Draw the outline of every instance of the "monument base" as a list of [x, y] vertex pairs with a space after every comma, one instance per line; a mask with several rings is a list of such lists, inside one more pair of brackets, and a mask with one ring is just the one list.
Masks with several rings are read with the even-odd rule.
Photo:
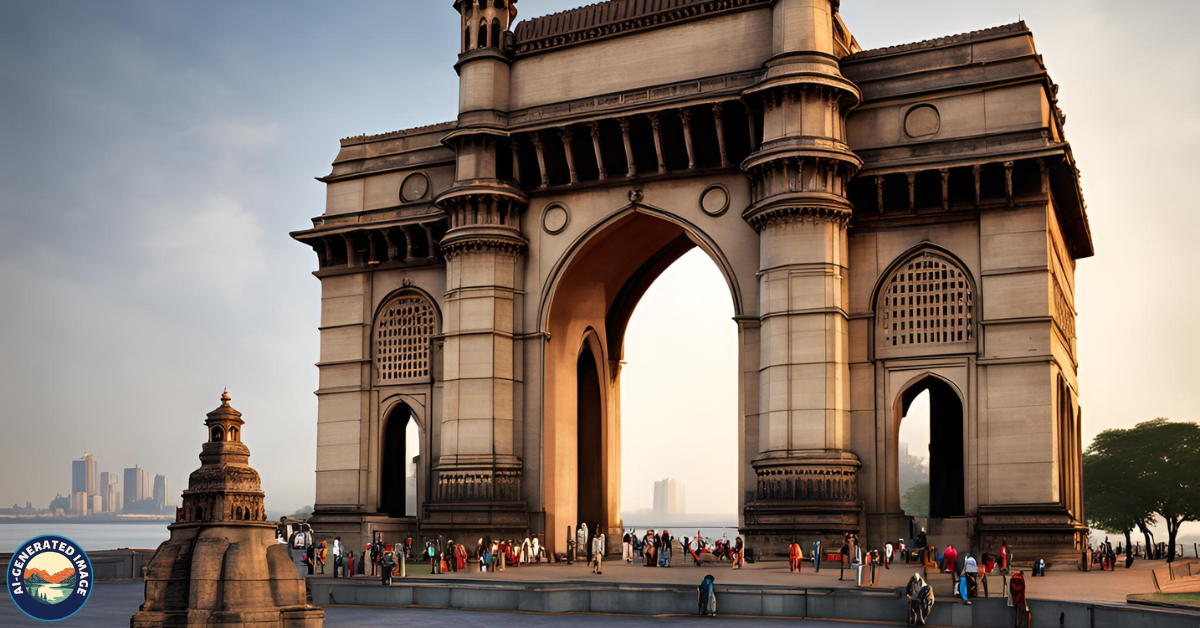
[[1061, 566], [1074, 565], [1080, 560], [1081, 552], [1087, 548], [1089, 529], [1058, 504], [1023, 504], [999, 506], [981, 506], [975, 529], [978, 548], [983, 552], [998, 552], [1004, 541], [1014, 553], [1014, 565], [1027, 569], [1038, 559]]

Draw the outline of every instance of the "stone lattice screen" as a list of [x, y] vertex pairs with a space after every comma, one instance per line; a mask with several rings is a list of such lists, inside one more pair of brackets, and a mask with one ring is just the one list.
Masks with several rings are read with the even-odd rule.
[[433, 307], [425, 297], [415, 294], [404, 294], [389, 301], [380, 312], [375, 326], [375, 362], [377, 378], [380, 383], [391, 383], [429, 379], [430, 374], [430, 358], [431, 340], [436, 331], [436, 316]]
[[903, 264], [889, 279], [885, 286], [881, 301], [881, 312], [885, 345], [895, 347], [964, 343], [973, 340], [973, 297], [970, 283], [965, 272], [950, 260], [931, 254], [923, 254]]

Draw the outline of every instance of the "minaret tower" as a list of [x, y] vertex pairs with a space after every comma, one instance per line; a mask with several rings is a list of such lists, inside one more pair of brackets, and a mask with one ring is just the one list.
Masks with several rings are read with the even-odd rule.
[[858, 459], [850, 450], [847, 290], [847, 226], [853, 209], [847, 198], [847, 184], [863, 163], [846, 144], [846, 114], [861, 102], [861, 91], [841, 74], [835, 45], [839, 0], [777, 0], [773, 6], [773, 57], [767, 62], [764, 80], [744, 93], [748, 103], [762, 107], [762, 144], [740, 164], [751, 180], [752, 202], [742, 216], [760, 235], [760, 321], [763, 350], [760, 360], [760, 451], [752, 462], [757, 478], [755, 499], [747, 505], [745, 527], [759, 551], [778, 552], [797, 534], [840, 542], [843, 533], [860, 531], [861, 504], [857, 495]]
[[522, 390], [516, 362], [521, 358], [514, 338], [520, 334], [521, 275], [528, 242], [521, 232], [521, 218], [529, 201], [516, 182], [507, 122], [512, 45], [511, 25], [516, 13], [514, 0], [457, 0], [454, 5], [461, 15], [462, 51], [455, 67], [461, 79], [457, 128], [442, 140], [456, 151], [456, 178], [453, 186], [434, 200], [448, 215], [450, 228], [440, 244], [447, 260], [447, 292], [445, 300], [443, 402], [440, 446], [425, 520], [441, 529], [460, 529], [466, 532], [521, 533], [530, 525], [521, 493], [522, 462], [517, 427]]

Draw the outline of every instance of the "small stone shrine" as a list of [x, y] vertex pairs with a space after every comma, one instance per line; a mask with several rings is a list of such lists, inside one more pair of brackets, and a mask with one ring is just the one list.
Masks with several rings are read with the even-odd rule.
[[171, 537], [159, 547], [148, 568], [145, 584], [145, 601], [130, 622], [131, 628], [189, 627], [321, 628], [325, 612], [306, 603], [305, 585], [285, 547], [275, 542], [275, 525], [266, 520], [259, 474], [248, 465], [249, 449], [241, 442], [242, 414], [230, 406], [228, 391], [221, 395], [221, 405], [207, 415], [208, 440], [201, 449], [201, 467], [191, 474], [174, 523], [169, 526]]

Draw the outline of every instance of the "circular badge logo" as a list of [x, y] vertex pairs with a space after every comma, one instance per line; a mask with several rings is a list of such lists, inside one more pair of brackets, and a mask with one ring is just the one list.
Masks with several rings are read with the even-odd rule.
[[44, 535], [28, 540], [13, 554], [6, 573], [7, 587], [15, 604], [30, 617], [45, 621], [57, 621], [69, 617], [81, 609], [90, 596], [93, 583], [93, 570], [89, 559], [81, 547], [69, 539], [54, 535]]

